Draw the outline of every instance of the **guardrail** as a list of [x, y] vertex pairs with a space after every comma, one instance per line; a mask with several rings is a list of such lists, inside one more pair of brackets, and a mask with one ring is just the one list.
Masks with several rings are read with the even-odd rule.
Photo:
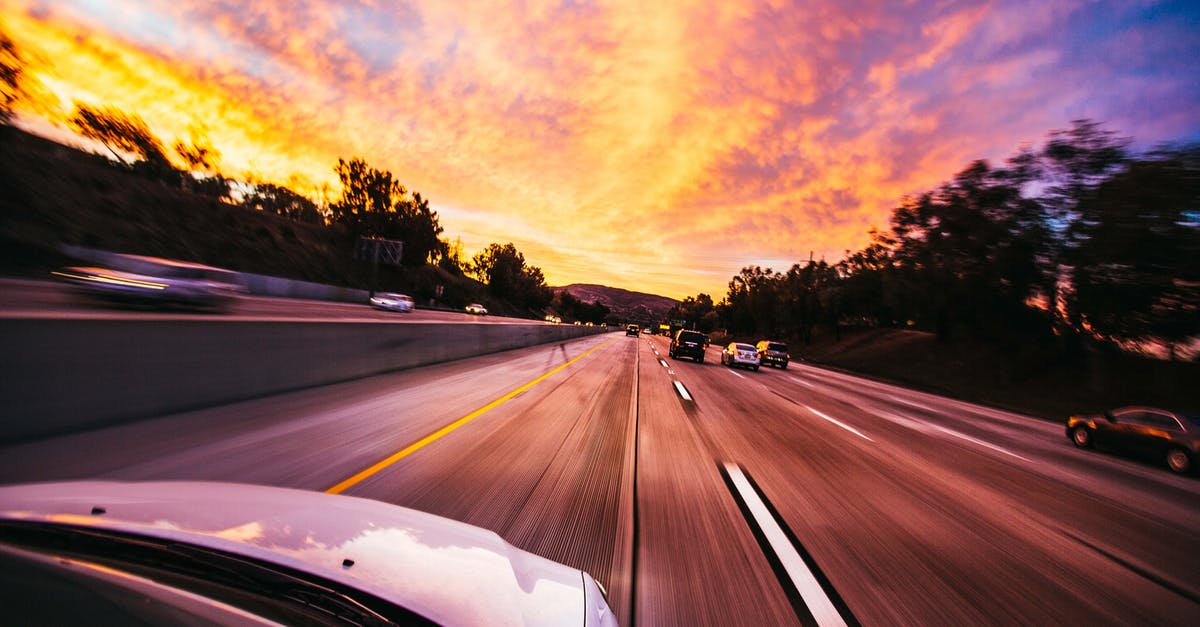
[[3, 358], [0, 362], [0, 442], [27, 440], [370, 376], [396, 370], [605, 332], [608, 328], [549, 324], [427, 323], [193, 320], [45, 319], [5, 319], [0, 327]]

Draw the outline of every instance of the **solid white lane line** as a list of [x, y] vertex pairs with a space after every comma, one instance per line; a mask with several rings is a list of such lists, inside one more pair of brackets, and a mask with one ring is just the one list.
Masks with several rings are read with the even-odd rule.
[[821, 586], [749, 482], [736, 464], [725, 462], [724, 467], [733, 484], [797, 590], [818, 624], [822, 626], [846, 626], [845, 621], [824, 591]]
[[871, 438], [865, 435], [854, 428], [809, 406], [803, 405], [806, 409], [829, 422], [846, 430], [862, 438], [874, 442]]
[[687, 390], [681, 382], [676, 379], [673, 383], [677, 391], [681, 397], [685, 400], [690, 401], [694, 400], [690, 395]]

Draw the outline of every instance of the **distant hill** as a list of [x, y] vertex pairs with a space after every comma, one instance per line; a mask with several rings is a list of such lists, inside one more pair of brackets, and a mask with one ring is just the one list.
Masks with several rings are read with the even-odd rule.
[[652, 322], [665, 320], [668, 311], [679, 301], [662, 296], [593, 284], [573, 284], [565, 286], [551, 288], [557, 291], [565, 291], [581, 301], [588, 303], [599, 301], [624, 320]]

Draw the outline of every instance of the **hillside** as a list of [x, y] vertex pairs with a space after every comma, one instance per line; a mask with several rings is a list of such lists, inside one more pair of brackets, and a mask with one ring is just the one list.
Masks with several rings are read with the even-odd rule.
[[573, 284], [565, 286], [551, 288], [557, 291], [564, 291], [583, 302], [589, 303], [599, 301], [624, 320], [638, 321], [646, 323], [662, 321], [666, 318], [668, 312], [678, 301], [662, 296], [593, 284]]

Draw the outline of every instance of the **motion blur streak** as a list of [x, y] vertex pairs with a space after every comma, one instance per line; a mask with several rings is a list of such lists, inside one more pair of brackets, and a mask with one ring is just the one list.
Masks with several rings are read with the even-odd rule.
[[491, 410], [591, 354], [597, 350], [611, 343], [614, 340], [608, 340], [578, 356], [463, 417], [453, 422], [390, 456], [326, 490], [329, 494], [339, 494], [437, 440], [454, 431]]

